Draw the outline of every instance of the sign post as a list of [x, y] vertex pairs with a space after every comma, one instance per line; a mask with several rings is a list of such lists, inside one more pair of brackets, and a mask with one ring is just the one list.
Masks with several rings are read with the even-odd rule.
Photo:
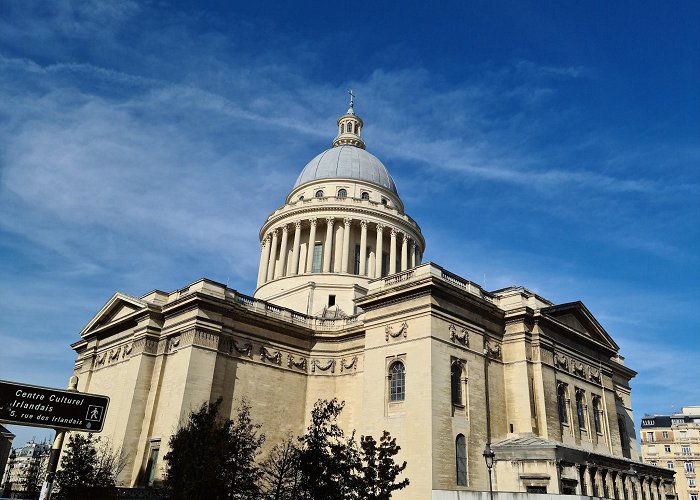
[[0, 421], [19, 425], [48, 427], [56, 429], [56, 434], [50, 454], [46, 477], [40, 495], [40, 500], [49, 500], [66, 430], [73, 430], [88, 432], [100, 432], [103, 427], [109, 401], [109, 397], [77, 392], [78, 377], [74, 376], [70, 378], [67, 391], [0, 380]]

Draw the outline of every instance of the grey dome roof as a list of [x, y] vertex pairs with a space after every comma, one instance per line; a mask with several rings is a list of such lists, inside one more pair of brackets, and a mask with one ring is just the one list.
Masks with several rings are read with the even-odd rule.
[[360, 180], [376, 184], [398, 195], [394, 181], [386, 168], [379, 159], [365, 150], [354, 146], [345, 146], [332, 147], [318, 155], [305, 166], [295, 183], [294, 188], [306, 183], [320, 179], [343, 178]]

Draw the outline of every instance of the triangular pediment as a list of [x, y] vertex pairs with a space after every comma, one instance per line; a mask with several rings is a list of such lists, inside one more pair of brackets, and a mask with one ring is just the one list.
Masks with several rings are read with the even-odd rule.
[[81, 331], [80, 334], [83, 337], [93, 331], [101, 328], [110, 324], [115, 323], [140, 311], [147, 307], [147, 303], [140, 299], [122, 293], [116, 292], [109, 300]]
[[542, 315], [567, 328], [595, 342], [615, 351], [619, 351], [619, 347], [612, 338], [581, 301], [551, 306], [540, 310]]

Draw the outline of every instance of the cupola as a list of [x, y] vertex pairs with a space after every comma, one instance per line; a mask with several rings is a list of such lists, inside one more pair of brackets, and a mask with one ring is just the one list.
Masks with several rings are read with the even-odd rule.
[[361, 118], [354, 113], [354, 94], [349, 90], [350, 99], [349, 108], [346, 113], [339, 118], [337, 122], [338, 126], [338, 134], [332, 144], [333, 147], [348, 145], [354, 146], [365, 150], [365, 144], [361, 137], [361, 131], [363, 126], [363, 122]]

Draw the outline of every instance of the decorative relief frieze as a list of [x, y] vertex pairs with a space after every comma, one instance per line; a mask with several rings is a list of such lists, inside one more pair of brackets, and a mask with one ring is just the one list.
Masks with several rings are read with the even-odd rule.
[[355, 370], [357, 369], [358, 357], [359, 356], [354, 356], [349, 363], [348, 363], [344, 357], [341, 361], [341, 372], [352, 369]]
[[124, 347], [122, 357], [125, 358], [130, 355], [133, 349], [134, 345], [133, 343], [127, 343]]
[[457, 329], [456, 329], [455, 325], [450, 325], [449, 329], [450, 333], [450, 338], [452, 342], [459, 342], [469, 348], [469, 337], [468, 332], [466, 328], [462, 328], [460, 333], [457, 333]]
[[295, 360], [294, 356], [292, 354], [288, 354], [287, 358], [288, 360], [287, 365], [291, 368], [293, 367], [306, 371], [307, 367], [307, 359], [301, 356], [299, 360]]
[[98, 366], [104, 365], [105, 362], [107, 358], [107, 353], [108, 352], [104, 351], [101, 353], [97, 354], [96, 358], [95, 359], [95, 364]]
[[589, 367], [589, 376], [590, 380], [592, 380], [598, 383], [601, 383], [601, 377], [600, 370], [596, 369], [592, 367]]
[[177, 335], [170, 338], [167, 345], [167, 352], [172, 352], [176, 350], [180, 344], [181, 342], [181, 335]]
[[336, 362], [334, 359], [328, 360], [326, 364], [321, 364], [318, 359], [314, 359], [311, 365], [311, 370], [314, 374], [317, 368], [322, 371], [330, 371], [331, 373], [335, 373]]
[[121, 346], [118, 347], [114, 349], [110, 349], [108, 357], [108, 361], [111, 363], [113, 361], [118, 359], [121, 351]]
[[555, 367], [562, 368], [566, 371], [568, 372], [569, 370], [569, 361], [567, 357], [561, 354], [557, 353], [555, 353], [554, 358], [554, 363]]
[[281, 359], [282, 355], [280, 351], [276, 351], [273, 355], [266, 347], [262, 346], [260, 348], [260, 357], [261, 361], [269, 361], [273, 362], [278, 365], [281, 363]]
[[234, 351], [240, 354], [245, 355], [252, 358], [252, 352], [253, 348], [252, 343], [248, 342], [244, 343], [240, 348], [235, 339], [231, 339], [231, 347], [229, 353], [233, 353]]
[[485, 342], [484, 350], [486, 355], [492, 358], [497, 359], [501, 359], [501, 346], [496, 343], [492, 343], [487, 340]]
[[218, 348], [219, 339], [219, 335], [216, 333], [198, 330], [194, 331], [193, 345], [212, 348], [214, 349]]
[[574, 361], [572, 362], [573, 368], [573, 373], [582, 377], [585, 377], [584, 371], [584, 367], [583, 363]]
[[385, 339], [388, 343], [390, 337], [395, 338], [402, 336], [405, 338], [407, 337], [408, 324], [404, 321], [397, 332], [393, 332], [393, 326], [389, 325], [385, 327]]

